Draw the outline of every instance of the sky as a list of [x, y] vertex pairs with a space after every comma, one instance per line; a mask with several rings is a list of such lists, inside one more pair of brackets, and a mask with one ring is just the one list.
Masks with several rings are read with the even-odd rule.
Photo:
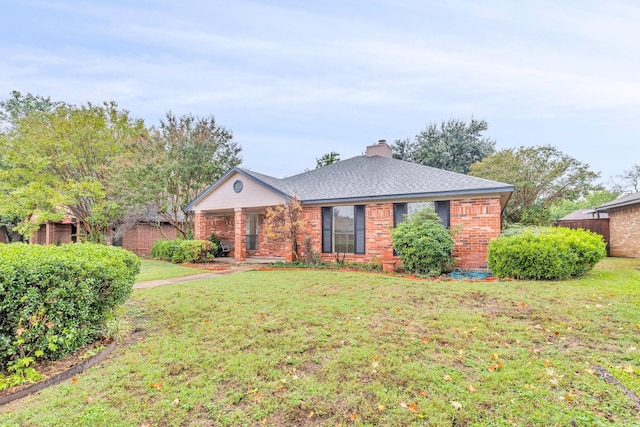
[[496, 141], [496, 149], [550, 144], [601, 173], [603, 184], [640, 161], [640, 2], [608, 0], [469, 1], [393, 0], [254, 1], [160, 0], [3, 0], [0, 33], [0, 99], [6, 99], [15, 90], [78, 105], [112, 100], [148, 125], [157, 125], [169, 110], [177, 115], [215, 116], [216, 122], [230, 130], [242, 148], [243, 167], [280, 178], [315, 168], [317, 158], [334, 150], [344, 159], [363, 154], [368, 144], [414, 137], [430, 123], [474, 117], [488, 122], [487, 136]]

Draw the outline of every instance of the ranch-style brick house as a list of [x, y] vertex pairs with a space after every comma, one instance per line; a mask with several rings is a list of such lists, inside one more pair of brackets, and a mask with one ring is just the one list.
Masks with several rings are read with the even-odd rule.
[[280, 179], [237, 167], [231, 169], [190, 203], [186, 209], [194, 212], [194, 233], [196, 239], [207, 239], [213, 233], [231, 247], [230, 254], [238, 263], [254, 257], [276, 257], [292, 261], [291, 242], [270, 240], [262, 233], [266, 209], [297, 197], [303, 206], [301, 217], [304, 224], [298, 238], [300, 248], [305, 237], [310, 237], [314, 248], [324, 260], [334, 260], [338, 254], [348, 262], [368, 262], [395, 259], [390, 234], [393, 227], [403, 220], [405, 214], [410, 213], [423, 206], [432, 206], [447, 226], [455, 232], [454, 256], [458, 267], [466, 269], [486, 269], [488, 242], [501, 233], [501, 214], [514, 188], [512, 185], [478, 178], [399, 160], [392, 158], [392, 150], [384, 141], [367, 147], [366, 154], [286, 178]]

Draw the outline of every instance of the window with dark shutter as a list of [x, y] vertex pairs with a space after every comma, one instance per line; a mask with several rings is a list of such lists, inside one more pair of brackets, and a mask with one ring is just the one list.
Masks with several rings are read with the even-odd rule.
[[354, 208], [354, 221], [355, 239], [354, 254], [364, 254], [365, 252], [365, 205], [356, 205]]
[[394, 227], [395, 227], [404, 220], [404, 218], [407, 213], [407, 203], [395, 203], [394, 206]]
[[322, 207], [322, 253], [332, 253], [332, 229], [333, 213], [331, 207]]
[[446, 228], [450, 227], [450, 201], [435, 201], [435, 211], [440, 217], [443, 224]]

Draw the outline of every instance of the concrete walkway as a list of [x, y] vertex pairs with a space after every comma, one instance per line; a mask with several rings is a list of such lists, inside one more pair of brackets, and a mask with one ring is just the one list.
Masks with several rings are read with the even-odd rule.
[[229, 274], [254, 270], [258, 269], [262, 266], [254, 264], [243, 264], [241, 265], [233, 266], [227, 269], [180, 277], [135, 283], [133, 287], [135, 289], [142, 289], [166, 285], [187, 282], [219, 276]]

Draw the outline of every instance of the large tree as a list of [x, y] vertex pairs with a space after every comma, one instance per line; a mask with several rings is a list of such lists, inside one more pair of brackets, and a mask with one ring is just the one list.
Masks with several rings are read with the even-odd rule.
[[214, 117], [197, 117], [189, 114], [178, 117], [169, 112], [159, 126], [151, 130], [149, 139], [139, 147], [139, 154], [142, 158], [138, 169], [141, 187], [139, 204], [150, 205], [165, 220], [175, 227], [182, 237], [188, 236], [192, 226], [192, 213], [185, 210], [186, 205], [211, 184], [217, 180], [229, 169], [241, 163], [241, 148], [233, 139], [232, 132], [217, 124]]
[[[18, 125], [19, 121], [24, 119], [32, 113], [48, 113], [62, 103], [53, 101], [48, 97], [29, 94], [24, 95], [18, 91], [12, 91], [8, 99], [0, 101], [0, 201], [0, 232], [3, 233], [7, 242], [15, 242], [20, 241], [24, 238], [17, 230], [23, 218], [30, 215], [39, 210], [39, 205], [50, 205], [45, 198], [40, 200], [33, 194], [29, 195], [30, 203], [19, 205], [7, 203], [8, 195], [14, 192], [16, 181], [24, 185], [28, 183], [28, 179], [18, 176], [19, 170], [13, 170], [5, 152], [9, 146], [8, 142]], [[32, 182], [30, 187], [22, 187], [22, 194], [31, 193], [37, 188], [37, 184]], [[41, 218], [47, 215], [40, 214]]]
[[80, 222], [88, 240], [101, 241], [125, 208], [122, 197], [115, 189], [121, 187], [120, 178], [114, 172], [119, 165], [125, 164], [138, 140], [144, 137], [146, 130], [142, 121], [132, 119], [127, 111], [119, 109], [115, 102], [108, 102], [101, 105], [88, 104], [79, 106], [57, 103], [50, 109], [32, 109], [14, 118], [14, 125], [2, 138], [2, 154], [9, 165], [8, 169], [0, 172], [4, 188], [0, 195], [3, 215], [16, 215], [21, 221], [17, 228], [25, 235], [30, 235], [44, 222], [72, 215]]
[[602, 189], [594, 183], [600, 175], [591, 171], [588, 164], [583, 163], [551, 146], [545, 146], [523, 147], [502, 150], [471, 166], [469, 174], [474, 176], [513, 184], [515, 188], [505, 211], [506, 219], [511, 222], [518, 222], [528, 224], [543, 224], [549, 221], [549, 209], [553, 204], [562, 199], [573, 200], [586, 196], [592, 191]]
[[396, 158], [460, 173], [466, 174], [472, 164], [481, 160], [495, 151], [495, 142], [482, 134], [489, 128], [485, 120], [477, 120], [472, 117], [469, 123], [459, 119], [451, 119], [445, 122], [428, 124], [426, 128], [415, 137], [413, 141], [407, 140], [397, 140], [393, 146], [394, 156]]

